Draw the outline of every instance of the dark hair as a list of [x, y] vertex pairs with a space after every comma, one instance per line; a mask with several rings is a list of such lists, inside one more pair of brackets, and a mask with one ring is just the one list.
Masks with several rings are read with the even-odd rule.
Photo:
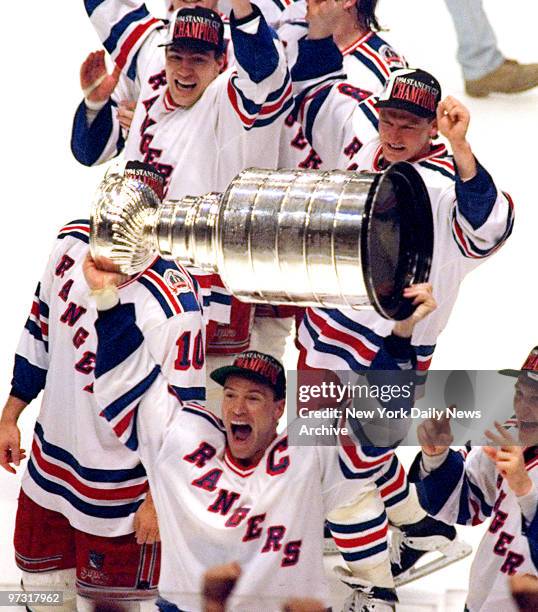
[[359, 21], [362, 28], [368, 30], [379, 31], [382, 29], [376, 17], [375, 12], [378, 0], [357, 0], [357, 12]]

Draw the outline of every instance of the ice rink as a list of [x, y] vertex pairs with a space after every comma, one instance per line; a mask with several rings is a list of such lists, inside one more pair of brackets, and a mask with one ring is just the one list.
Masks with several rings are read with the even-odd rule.
[[[42, 273], [58, 228], [70, 220], [87, 217], [95, 187], [105, 168], [84, 168], [72, 157], [69, 146], [72, 116], [81, 98], [78, 75], [80, 65], [88, 53], [100, 46], [80, 1], [58, 0], [54, 2], [4, 3], [4, 30], [0, 41], [4, 66], [2, 106], [4, 144], [2, 148], [3, 203], [0, 246], [4, 272], [1, 326], [0, 377], [2, 398], [8, 396], [13, 357], [19, 334], [27, 318], [35, 286]], [[445, 93], [462, 99], [471, 109], [470, 143], [482, 164], [491, 172], [498, 184], [512, 195], [517, 210], [513, 236], [498, 254], [471, 274], [464, 283], [450, 322], [439, 341], [432, 367], [438, 369], [496, 369], [502, 367], [519, 368], [532, 346], [538, 344], [536, 263], [538, 248], [538, 204], [535, 191], [538, 177], [538, 90], [513, 96], [494, 95], [482, 100], [466, 98], [456, 58], [456, 43], [452, 24], [442, 0], [380, 0], [381, 22], [390, 29], [384, 35], [413, 65], [429, 70], [439, 78]], [[534, 2], [483, 0], [505, 55], [523, 62], [538, 61], [538, 46], [535, 42], [538, 7]], [[470, 560], [466, 560], [401, 590], [402, 610], [462, 611]], [[17, 476], [0, 471], [0, 590], [19, 581], [18, 571], [13, 562], [12, 541], [15, 508], [22, 466]], [[39, 401], [27, 408], [20, 420], [24, 447], [28, 450]], [[480, 540], [481, 528], [464, 528], [461, 533], [466, 540], [475, 544]], [[147, 2], [157, 15], [162, 14], [163, 0]], [[405, 448], [401, 453], [407, 461], [415, 453]]]

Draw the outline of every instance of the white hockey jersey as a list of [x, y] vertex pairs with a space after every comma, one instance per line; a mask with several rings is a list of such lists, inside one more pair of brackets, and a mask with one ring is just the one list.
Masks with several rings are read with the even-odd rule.
[[[145, 496], [148, 487], [146, 473], [136, 453], [134, 439], [126, 433], [135, 417], [135, 411], [126, 412], [113, 431], [99, 415], [100, 410], [93, 391], [97, 351], [96, 310], [82, 271], [82, 264], [88, 251], [89, 223], [79, 219], [62, 228], [35, 296], [30, 316], [27, 321], [16, 354], [11, 394], [27, 402], [31, 401], [44, 389], [41, 409], [36, 423], [32, 451], [22, 483], [24, 492], [40, 506], [62, 513], [75, 528], [93, 534], [112, 537], [133, 532], [133, 514]], [[204, 342], [197, 288], [187, 273], [175, 264], [157, 259], [149, 268], [119, 288], [120, 296], [131, 303], [155, 361], [166, 373], [172, 391], [185, 400], [205, 401]], [[133, 398], [143, 392], [144, 383], [127, 397]], [[113, 351], [104, 357], [106, 363], [115, 362]], [[127, 398], [119, 398], [119, 406]]]
[[[167, 178], [166, 196], [174, 200], [185, 195], [199, 195], [213, 191], [224, 191], [233, 177], [247, 166], [276, 167], [278, 152], [278, 133], [285, 114], [292, 104], [291, 83], [282, 46], [257, 8], [249, 21], [238, 26], [231, 22], [231, 31], [236, 57], [235, 66], [221, 74], [211, 83], [197, 102], [189, 108], [176, 107], [168, 91], [164, 70], [164, 50], [158, 47], [165, 39], [162, 22], [151, 17], [144, 4], [133, 0], [100, 0], [86, 3], [88, 14], [105, 47], [115, 62], [132, 77], [140, 79], [140, 94], [124, 152], [126, 159], [143, 161], [152, 165]], [[82, 140], [87, 127], [81, 124], [80, 132]]]
[[[425, 509], [436, 518], [452, 524], [476, 525], [490, 519], [489, 526], [480, 543], [471, 568], [467, 606], [469, 612], [514, 612], [518, 610], [510, 594], [508, 578], [513, 575], [527, 573], [538, 576], [538, 523], [535, 506], [528, 517], [523, 511], [523, 507], [481, 447], [473, 447], [470, 452], [450, 450], [443, 464], [426, 476], [420, 469], [420, 454], [415, 461], [409, 477], [416, 481], [423, 477], [418, 486], [421, 502]], [[526, 469], [536, 488], [538, 485], [538, 447], [532, 447], [525, 450]]]
[[[377, 95], [382, 89], [393, 71], [406, 67], [408, 63], [394, 48], [375, 32], [371, 30], [340, 50], [343, 57], [343, 68], [347, 89], [350, 96], [358, 88]], [[281, 135], [279, 159], [279, 168], [325, 169], [331, 169], [311, 146], [293, 112], [287, 116]], [[293, 67], [297, 59], [299, 40], [308, 34], [308, 25], [304, 19], [306, 14], [306, 2], [299, 0], [285, 10], [278, 31], [280, 37], [286, 46], [289, 67]]]
[[[233, 561], [240, 562], [242, 573], [228, 607], [234, 610], [280, 610], [282, 599], [306, 594], [327, 601], [328, 589], [322, 559], [322, 534], [324, 517], [331, 509], [347, 504], [373, 486], [370, 479], [363, 479], [360, 449], [353, 446], [298, 446], [288, 443], [289, 430], [274, 438], [258, 464], [247, 468], [236, 462], [227, 449], [223, 423], [211, 413], [193, 403], [185, 403], [180, 411], [166, 390], [167, 384], [162, 374], [157, 374], [155, 381], [138, 402], [136, 425], [139, 452], [147, 471], [159, 518], [162, 543], [160, 595], [181, 609], [200, 610], [199, 592], [203, 573], [213, 565]], [[113, 405], [136, 380], [153, 376], [156, 367], [153, 359], [143, 344], [134, 349], [128, 345], [129, 332], [125, 337], [116, 330], [99, 324], [99, 355], [106, 355], [109, 343], [123, 353], [123, 359], [102, 370], [95, 384], [96, 394], [112, 427], [123, 414], [109, 415], [107, 406]], [[365, 526], [365, 536], [386, 528], [386, 517], [383, 513]], [[125, 322], [133, 313], [122, 313], [128, 304], [114, 307]], [[130, 410], [133, 405], [125, 405], [124, 410]]]
[[[447, 323], [461, 283], [465, 275], [501, 247], [512, 231], [513, 219], [513, 204], [509, 196], [498, 189], [487, 172], [480, 165], [477, 177], [464, 183], [457, 176], [452, 158], [443, 144], [432, 145], [430, 153], [412, 163], [425, 182], [431, 201], [434, 225], [434, 250], [430, 278], [438, 308], [415, 327], [412, 339], [417, 355], [419, 370], [427, 370], [439, 335]], [[341, 71], [342, 59], [333, 42], [326, 39], [321, 41], [301, 40], [300, 58], [292, 72], [300, 103], [299, 116], [306, 136], [324, 160], [329, 160], [330, 167], [368, 172], [382, 172], [386, 167], [377, 133], [378, 120], [374, 96], [362, 100], [362, 94], [353, 88], [348, 90]], [[381, 338], [390, 334], [394, 323], [386, 320], [373, 311], [362, 311], [309, 308], [298, 333], [306, 365], [337, 370], [361, 370], [372, 366], [381, 344]], [[323, 58], [327, 65], [312, 70], [310, 61], [314, 55]]]

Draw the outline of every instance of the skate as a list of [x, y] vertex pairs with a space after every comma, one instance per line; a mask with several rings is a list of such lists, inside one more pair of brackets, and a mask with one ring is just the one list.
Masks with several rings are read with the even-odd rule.
[[352, 575], [348, 569], [336, 565], [333, 571], [340, 580], [353, 590], [343, 603], [341, 612], [393, 612], [396, 610], [395, 605], [398, 601], [395, 589], [389, 588], [377, 587], [370, 583]]
[[[457, 539], [457, 533], [455, 528], [428, 516], [417, 523], [394, 528], [392, 533], [390, 554], [391, 558], [391, 568], [395, 581], [396, 588], [418, 579], [464, 558], [472, 553], [472, 547], [468, 544]], [[415, 565], [426, 553], [436, 552], [442, 555], [419, 566]]]

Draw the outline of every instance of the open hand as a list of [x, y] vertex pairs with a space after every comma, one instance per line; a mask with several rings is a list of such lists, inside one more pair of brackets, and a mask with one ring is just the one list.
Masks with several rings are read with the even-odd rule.
[[513, 492], [518, 496], [526, 495], [530, 490], [532, 486], [532, 482], [525, 467], [525, 463], [523, 453], [524, 449], [506, 428], [500, 423], [495, 420], [495, 426], [496, 432], [486, 431], [484, 435], [496, 446], [484, 446], [483, 451], [495, 464], [497, 470], [503, 477]]
[[116, 66], [111, 74], [109, 74], [105, 63], [105, 50], [90, 53], [86, 59], [82, 64], [80, 70], [80, 82], [85, 98], [92, 102], [106, 102], [110, 97], [117, 85], [121, 72], [121, 70]]

